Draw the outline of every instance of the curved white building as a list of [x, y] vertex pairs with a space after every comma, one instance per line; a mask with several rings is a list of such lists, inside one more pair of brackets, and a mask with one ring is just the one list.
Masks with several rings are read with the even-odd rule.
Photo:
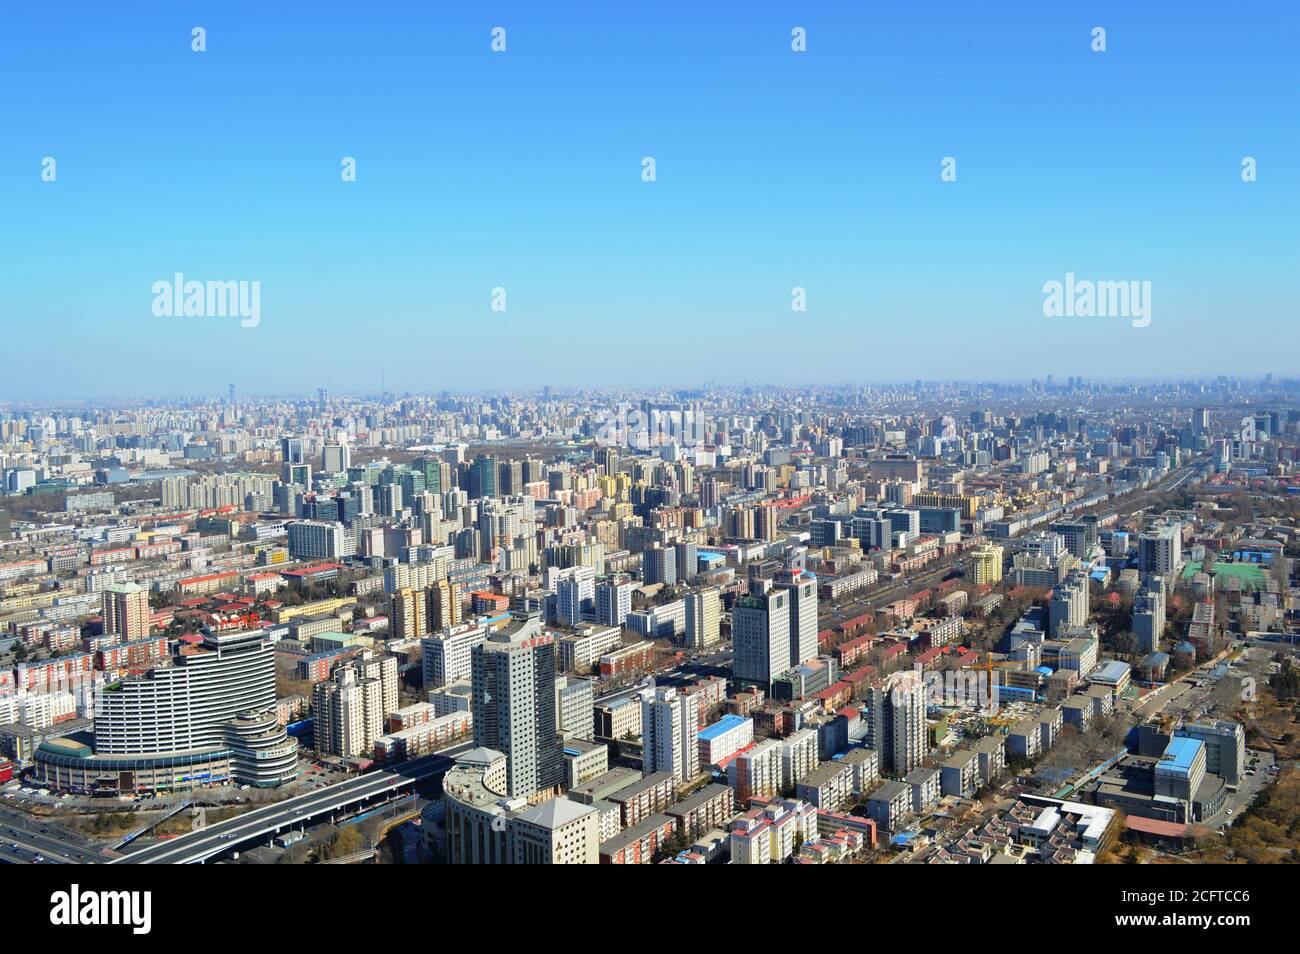
[[202, 645], [174, 656], [171, 664], [96, 690], [95, 705], [95, 750], [101, 754], [127, 754], [173, 752], [227, 744], [224, 725], [243, 713], [275, 709], [275, 668], [272, 642], [260, 631], [238, 633], [205, 635]]

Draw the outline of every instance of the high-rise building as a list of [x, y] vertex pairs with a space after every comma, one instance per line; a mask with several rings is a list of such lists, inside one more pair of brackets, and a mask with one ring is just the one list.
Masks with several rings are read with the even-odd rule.
[[1095, 523], [1080, 520], [1078, 521], [1059, 521], [1052, 523], [1049, 527], [1049, 531], [1062, 537], [1067, 551], [1080, 560], [1086, 560], [1096, 540], [1096, 527]]
[[264, 631], [206, 635], [198, 646], [174, 657], [170, 664], [95, 690], [95, 751], [110, 754], [178, 752], [223, 744], [226, 738], [224, 725], [242, 713], [274, 710], [276, 701], [274, 649]]
[[1049, 636], [1056, 638], [1062, 630], [1086, 625], [1089, 612], [1089, 576], [1077, 569], [1070, 572], [1066, 579], [1053, 588], [1049, 604]]
[[490, 456], [479, 456], [470, 465], [468, 475], [468, 494], [470, 499], [488, 498], [498, 496], [498, 472], [496, 459]]
[[816, 657], [818, 648], [817, 640], [818, 624], [818, 594], [816, 577], [807, 572], [793, 573], [786, 571], [778, 575], [776, 587], [788, 592], [790, 619], [789, 628], [790, 652], [789, 667], [796, 666]]
[[1182, 525], [1176, 522], [1157, 525], [1139, 536], [1139, 569], [1144, 573], [1167, 577], [1171, 576], [1181, 564]]
[[591, 680], [563, 675], [558, 675], [555, 680], [557, 727], [558, 734], [565, 739], [575, 739], [591, 740], [593, 736], [594, 716], [594, 698]]
[[282, 460], [284, 464], [305, 464], [306, 456], [303, 438], [285, 437], [281, 439], [281, 448]]
[[635, 585], [626, 575], [613, 575], [595, 583], [596, 623], [605, 626], [623, 626], [632, 607], [632, 595]]
[[105, 634], [116, 634], [119, 642], [131, 642], [147, 637], [149, 630], [149, 608], [147, 591], [136, 583], [110, 584], [102, 593], [103, 630]]
[[893, 674], [882, 686], [869, 688], [867, 698], [870, 714], [868, 744], [878, 752], [880, 773], [900, 778], [921, 764], [929, 749], [928, 728], [926, 723], [927, 687], [919, 673], [910, 670]]
[[986, 542], [972, 549], [973, 575], [973, 582], [977, 585], [1000, 582], [1003, 575], [1004, 548], [998, 545]]
[[643, 774], [649, 775], [659, 771], [671, 772], [681, 783], [689, 782], [699, 774], [698, 705], [691, 697], [681, 694], [673, 687], [659, 687], [642, 700]]
[[342, 523], [310, 520], [299, 520], [287, 525], [287, 544], [290, 555], [296, 559], [315, 560], [332, 560], [351, 555], [347, 543], [347, 533]]
[[679, 540], [673, 546], [675, 553], [675, 568], [677, 580], [684, 583], [688, 582], [696, 575], [698, 560], [698, 547], [695, 542], [687, 540]]
[[336, 474], [344, 472], [349, 468], [351, 461], [350, 447], [346, 444], [326, 444], [322, 452], [322, 472], [326, 474]]
[[463, 626], [450, 627], [420, 640], [423, 683], [426, 690], [440, 688], [472, 675], [472, 654], [474, 647], [479, 645], [487, 638], [488, 626], [471, 623]]
[[461, 598], [458, 585], [446, 579], [434, 581], [428, 591], [428, 617], [430, 631], [437, 632], [460, 625], [462, 618]]
[[383, 684], [379, 678], [365, 676], [359, 668], [349, 663], [337, 668], [330, 678], [313, 685], [311, 705], [314, 725], [314, 744], [318, 752], [343, 757], [367, 756], [371, 754], [375, 740], [384, 734]]
[[510, 626], [489, 636], [472, 650], [472, 683], [471, 706], [475, 743], [504, 753], [507, 757], [507, 791], [513, 797], [526, 797], [558, 787], [563, 781], [562, 743], [556, 730], [555, 695], [555, 649], [553, 637], [543, 632], [537, 616], [517, 617]]
[[426, 591], [407, 588], [403, 588], [392, 596], [391, 615], [391, 626], [393, 635], [397, 638], [407, 640], [421, 637], [428, 633], [427, 602]]
[[775, 588], [767, 593], [745, 595], [734, 602], [732, 613], [732, 631], [734, 655], [733, 674], [736, 680], [769, 687], [774, 677], [791, 668], [790, 637], [790, 606], [792, 597], [788, 589]]
[[1132, 625], [1137, 651], [1143, 653], [1151, 653], [1159, 650], [1166, 622], [1165, 584], [1161, 577], [1153, 577], [1135, 599], [1132, 621]]
[[657, 543], [642, 551], [642, 581], [648, 585], [659, 584], [670, 587], [676, 585], [678, 578], [675, 548], [665, 547]]
[[585, 619], [595, 615], [596, 576], [594, 568], [587, 566], [579, 566], [563, 570], [556, 584], [556, 618], [561, 625], [573, 628]]
[[686, 608], [686, 644], [696, 649], [708, 649], [720, 641], [721, 600], [719, 587], [711, 586], [690, 591], [685, 598]]

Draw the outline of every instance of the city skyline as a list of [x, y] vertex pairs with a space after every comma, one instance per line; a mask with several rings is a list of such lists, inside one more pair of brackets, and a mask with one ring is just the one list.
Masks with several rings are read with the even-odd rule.
[[[379, 0], [137, 2], [12, 5], [0, 30], [0, 253], [6, 373], [0, 383], [0, 866], [24, 865], [10, 932], [20, 943], [82, 927], [192, 943], [217, 931], [304, 940], [313, 870], [394, 886], [328, 916], [334, 943], [419, 933], [424, 866], [497, 865], [671, 865], [1030, 866], [1088, 868], [1053, 909], [1088, 936], [1140, 927], [1247, 928], [1278, 920], [1280, 881], [1252, 868], [1300, 862], [1300, 127], [1295, 120], [1300, 5], [1270, 0], [1240, 10], [1204, 0], [665, 3]], [[1019, 895], [986, 893], [971, 926], [1034, 927]], [[864, 914], [928, 919], [934, 892], [892, 893]], [[1199, 865], [1233, 865], [1207, 887]]]

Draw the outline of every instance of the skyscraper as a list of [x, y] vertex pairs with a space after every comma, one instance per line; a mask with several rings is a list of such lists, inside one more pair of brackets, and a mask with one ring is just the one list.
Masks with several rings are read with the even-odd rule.
[[472, 649], [471, 706], [475, 743], [501, 752], [507, 756], [507, 791], [512, 797], [525, 797], [555, 788], [563, 783], [562, 742], [557, 732], [555, 684], [555, 651], [553, 638], [543, 632], [538, 616], [517, 617], [509, 627], [494, 634]]
[[790, 655], [789, 668], [815, 658], [817, 654], [818, 608], [817, 580], [810, 572], [791, 573], [787, 571], [779, 574], [776, 586], [789, 594], [790, 621], [789, 625]]
[[469, 485], [468, 490], [470, 499], [493, 497], [498, 496], [498, 472], [496, 459], [490, 456], [479, 456], [469, 466], [468, 481]]

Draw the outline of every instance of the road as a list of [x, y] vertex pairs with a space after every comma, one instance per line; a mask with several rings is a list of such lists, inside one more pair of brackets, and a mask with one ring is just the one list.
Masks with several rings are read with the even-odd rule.
[[101, 862], [106, 860], [90, 840], [53, 824], [46, 820], [7, 807], [0, 807], [0, 861], [12, 864], [31, 864], [39, 857], [44, 859], [43, 863], [57, 863], [80, 864]]
[[129, 852], [111, 862], [129, 864], [196, 863], [233, 851], [242, 844], [287, 830], [323, 816], [333, 816], [365, 801], [392, 793], [406, 785], [444, 773], [453, 763], [455, 757], [473, 748], [473, 742], [466, 742], [435, 754], [411, 760], [393, 767], [370, 772], [355, 778], [253, 810], [166, 841], [157, 841]]

